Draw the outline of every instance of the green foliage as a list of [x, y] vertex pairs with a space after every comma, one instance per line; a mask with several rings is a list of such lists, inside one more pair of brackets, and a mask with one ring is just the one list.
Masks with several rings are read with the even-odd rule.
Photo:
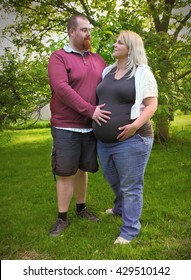
[[[15, 12], [17, 16], [16, 21], [3, 32], [9, 31], [12, 39], [14, 43], [18, 48], [25, 47], [25, 53], [30, 55], [36, 53], [44, 56], [47, 61], [52, 51], [63, 46], [67, 39], [66, 27], [66, 23], [71, 14], [78, 13], [82, 13], [86, 15], [93, 27], [92, 34], [92, 50], [100, 53], [109, 65], [113, 60], [111, 55], [114, 42], [118, 34], [121, 29], [130, 29], [137, 32], [143, 37], [150, 65], [157, 79], [159, 90], [159, 107], [158, 111], [153, 119], [157, 127], [162, 120], [168, 126], [173, 117], [174, 112], [179, 109], [185, 112], [190, 112], [191, 97], [190, 93], [191, 67], [191, 61], [190, 57], [191, 49], [191, 27], [190, 20], [191, 16], [190, 1], [173, 0], [169, 1], [159, 0], [144, 0], [120, 1], [120, 5], [115, 1], [102, 1], [98, 0], [78, 1], [69, 1], [64, 0], [60, 1], [52, 0], [44, 1], [38, 0], [34, 1], [30, 0], [21, 1], [3, 0], [1, 2], [6, 12]], [[41, 98], [41, 92], [38, 92], [40, 101]], [[167, 135], [162, 136], [166, 141]], [[0, 114], [5, 110], [1, 108]]]
[[191, 222], [190, 205], [191, 190], [190, 186], [191, 178], [190, 172], [191, 116], [176, 117], [171, 129], [172, 139], [165, 145], [159, 145], [155, 143], [151, 155], [145, 174], [144, 203], [141, 221], [142, 227], [140, 235], [130, 244], [126, 246], [117, 246], [113, 245], [123, 220], [119, 217], [106, 216], [105, 210], [113, 205], [114, 196], [103, 176], [101, 170], [94, 174], [89, 174], [89, 183], [87, 199], [87, 207], [100, 218], [100, 223], [95, 223], [77, 218], [75, 214], [75, 200], [72, 200], [69, 210], [69, 226], [62, 236], [55, 238], [50, 238], [48, 233], [51, 226], [55, 221], [57, 214], [57, 202], [55, 184], [51, 171], [50, 156], [52, 143], [50, 129], [42, 129], [15, 131], [6, 131], [0, 132], [0, 156], [1, 160], [0, 179], [0, 202], [1, 208], [0, 255], [2, 260], [103, 260], [191, 260], [191, 235], [190, 226]]
[[47, 74], [47, 61], [44, 57], [38, 60], [30, 60], [26, 58], [21, 60], [16, 54], [12, 54], [11, 52], [7, 50], [4, 56], [0, 57], [0, 61], [2, 62], [2, 67], [0, 70], [1, 85], [0, 102], [0, 126], [12, 125], [16, 122], [17, 124], [22, 123], [30, 119], [35, 110], [37, 112], [50, 100], [50, 95]]

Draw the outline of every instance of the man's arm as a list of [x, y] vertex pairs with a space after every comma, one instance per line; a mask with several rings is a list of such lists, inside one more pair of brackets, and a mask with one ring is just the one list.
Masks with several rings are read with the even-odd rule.
[[93, 115], [96, 108], [96, 106], [94, 106], [84, 100], [76, 91], [72, 89], [68, 82], [68, 77], [66, 69], [64, 62], [62, 58], [59, 54], [53, 53], [50, 58], [48, 68], [48, 74], [51, 87], [55, 94], [57, 94], [61, 102], [76, 111], [81, 114], [90, 117], [91, 119]]

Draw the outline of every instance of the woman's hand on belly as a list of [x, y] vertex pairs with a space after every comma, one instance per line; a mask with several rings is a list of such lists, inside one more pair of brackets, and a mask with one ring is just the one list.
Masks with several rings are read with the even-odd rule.
[[135, 134], [137, 130], [137, 128], [134, 124], [133, 122], [132, 124], [128, 124], [124, 126], [118, 128], [120, 132], [121, 130], [122, 132], [117, 136], [117, 140], [122, 141], [123, 141], [129, 138]]

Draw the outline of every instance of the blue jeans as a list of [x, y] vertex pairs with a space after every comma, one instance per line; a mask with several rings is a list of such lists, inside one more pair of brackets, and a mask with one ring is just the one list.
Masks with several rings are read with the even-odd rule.
[[149, 137], [143, 137], [138, 134], [122, 142], [110, 143], [104, 143], [98, 140], [97, 146], [98, 150], [98, 155], [103, 174], [113, 191], [115, 195], [113, 212], [122, 216], [123, 224], [120, 230], [120, 236], [128, 240], [131, 240], [139, 234], [141, 227], [140, 220], [143, 204], [143, 197], [144, 175], [145, 169], [149, 158], [153, 143], [153, 138]]

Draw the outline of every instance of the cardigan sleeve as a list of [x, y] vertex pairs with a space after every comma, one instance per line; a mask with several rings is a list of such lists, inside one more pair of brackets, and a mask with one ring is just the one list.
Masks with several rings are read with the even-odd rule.
[[142, 88], [139, 90], [142, 90], [143, 95], [143, 99], [150, 97], [157, 97], [158, 95], [158, 89], [157, 84], [155, 78], [153, 74], [150, 69], [145, 69], [145, 72], [143, 73], [142, 82]]
[[136, 96], [135, 103], [132, 107], [131, 111], [131, 115], [130, 117], [132, 120], [138, 118], [140, 115], [145, 106], [144, 107], [143, 100], [146, 98], [151, 97], [158, 96], [158, 89], [156, 81], [154, 76], [152, 72], [148, 66], [146, 65], [142, 65], [140, 66], [139, 66], [135, 74], [135, 82]]

